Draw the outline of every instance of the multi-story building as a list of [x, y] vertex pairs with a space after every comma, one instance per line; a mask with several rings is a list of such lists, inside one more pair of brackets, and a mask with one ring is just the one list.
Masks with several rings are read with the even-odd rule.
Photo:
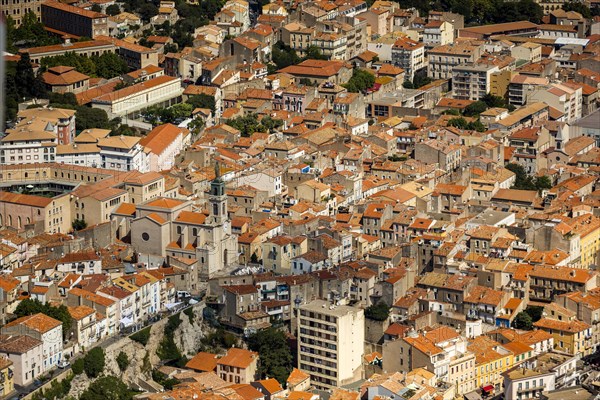
[[444, 20], [433, 20], [425, 25], [424, 29], [423, 38], [423, 42], [428, 49], [438, 46], [442, 45], [451, 44], [454, 40], [454, 26], [450, 23]]
[[159, 77], [124, 88], [101, 96], [93, 99], [91, 103], [93, 108], [99, 108], [105, 110], [110, 118], [119, 117], [124, 117], [154, 105], [159, 105], [168, 106], [177, 101], [180, 97], [183, 91], [181, 87], [181, 79], [167, 76], [159, 76]]
[[97, 142], [100, 150], [101, 161], [100, 168], [113, 169], [121, 171], [132, 171], [136, 170], [142, 172], [149, 172], [148, 157], [143, 147], [140, 143], [140, 138], [128, 136], [114, 136], [101, 139]]
[[543, 102], [563, 113], [565, 122], [573, 122], [582, 117], [582, 106], [583, 102], [582, 95], [582, 88], [569, 86], [558, 83], [554, 83], [548, 86], [537, 86], [532, 88], [526, 92], [525, 97], [529, 102]]
[[256, 380], [259, 360], [259, 354], [248, 350], [233, 347], [227, 350], [227, 354], [217, 361], [216, 372], [219, 377], [224, 381], [233, 384], [248, 384]]
[[583, 357], [592, 354], [594, 346], [592, 342], [592, 331], [591, 326], [584, 322], [573, 318], [569, 320], [561, 320], [545, 317], [534, 323], [534, 326], [552, 334], [554, 338], [555, 349], [568, 354]]
[[537, 126], [527, 128], [523, 128], [513, 133], [508, 137], [509, 145], [515, 148], [512, 158], [524, 167], [528, 174], [534, 174], [542, 168], [546, 167], [545, 158], [542, 153], [553, 146], [554, 140], [546, 128]]
[[12, 376], [14, 384], [21, 386], [26, 386], [33, 383], [33, 381], [44, 373], [43, 364], [43, 342], [30, 336], [24, 335], [0, 335], [0, 355], [6, 357], [12, 362], [14, 375]]
[[452, 79], [452, 71], [455, 66], [463, 64], [473, 63], [481, 57], [482, 46], [459, 42], [459, 43], [437, 46], [428, 51], [428, 75], [434, 79]]
[[476, 365], [475, 372], [477, 381], [476, 385], [482, 388], [483, 391], [489, 394], [500, 389], [503, 383], [503, 378], [502, 374], [513, 366], [514, 355], [512, 351], [504, 347], [499, 343], [485, 336], [479, 336], [472, 340], [467, 348], [474, 353], [476, 357]]
[[29, 13], [34, 13], [34, 14], [39, 22], [41, 19], [41, 8], [42, 0], [2, 0], [0, 3], [1, 7], [1, 11], [4, 15], [5, 18], [11, 17], [11, 18], [15, 23], [16, 28], [20, 27], [24, 17]]
[[550, 81], [544, 77], [539, 77], [517, 74], [511, 78], [508, 88], [508, 95], [509, 103], [516, 106], [522, 106], [528, 103], [528, 94], [534, 86], [545, 87]]
[[436, 379], [455, 385], [456, 395], [461, 396], [476, 389], [475, 356], [472, 352], [467, 350], [468, 341], [454, 330], [448, 327], [442, 326], [422, 334], [414, 330], [410, 331], [406, 337], [384, 343], [383, 350], [383, 368], [390, 372], [395, 371], [404, 372], [413, 370], [417, 368], [424, 368], [434, 373]]
[[424, 44], [413, 40], [407, 37], [398, 39], [394, 44], [391, 51], [391, 60], [393, 64], [404, 69], [405, 71], [405, 79], [412, 81], [416, 73], [426, 67], [425, 54], [425, 48]]
[[462, 64], [454, 66], [452, 70], [452, 81], [453, 97], [456, 99], [478, 101], [491, 91], [491, 76], [500, 70], [497, 66], [488, 64], [478, 63], [476, 64]]
[[54, 0], [50, 0], [41, 5], [41, 15], [42, 23], [47, 27], [62, 32], [80, 37], [95, 38], [100, 35], [108, 35], [108, 16], [104, 14], [62, 3]]
[[71, 42], [69, 38], [62, 44], [34, 47], [19, 50], [20, 53], [28, 53], [32, 62], [39, 64], [43, 58], [63, 55], [66, 52], [71, 52], [82, 56], [89, 57], [94, 55], [99, 56], [106, 53], [116, 53], [117, 47], [107, 40], [96, 40], [77, 42]]
[[4, 398], [10, 395], [14, 390], [14, 371], [13, 362], [8, 358], [4, 356], [0, 356], [0, 396]]
[[6, 130], [7, 135], [0, 140], [0, 164], [7, 165], [50, 162], [55, 161], [56, 147], [58, 145], [71, 143], [75, 135], [75, 110], [57, 109], [51, 107], [43, 108], [29, 109], [20, 111], [17, 116], [17, 122], [14, 128]]
[[364, 310], [344, 305], [336, 305], [324, 300], [315, 300], [299, 307], [298, 335], [298, 368], [311, 376], [311, 382], [316, 388], [324, 390], [331, 389], [357, 381], [361, 378], [362, 370], [362, 360], [364, 352]]
[[2, 334], [9, 335], [27, 335], [39, 340], [43, 343], [43, 350], [42, 371], [45, 372], [55, 367], [62, 360], [63, 346], [63, 331], [62, 322], [41, 313], [32, 315], [21, 317], [5, 325], [1, 330]]

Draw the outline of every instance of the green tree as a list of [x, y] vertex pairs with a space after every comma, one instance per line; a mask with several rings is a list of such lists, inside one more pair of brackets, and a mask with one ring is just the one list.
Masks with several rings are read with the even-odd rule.
[[547, 176], [540, 176], [535, 179], [535, 185], [538, 191], [539, 191], [552, 188], [552, 183], [551, 179]]
[[513, 322], [513, 327], [517, 329], [530, 330], [533, 328], [533, 322], [531, 317], [527, 312], [523, 311], [520, 311], [516, 316]]
[[413, 88], [417, 89], [427, 85], [432, 82], [431, 78], [425, 75], [415, 75], [414, 79], [413, 80]]
[[118, 364], [119, 369], [123, 372], [126, 370], [129, 365], [129, 359], [127, 355], [127, 354], [122, 351], [121, 351], [116, 358], [117, 366]]
[[297, 64], [302, 60], [293, 49], [289, 46], [285, 44], [281, 41], [275, 43], [272, 49], [271, 58], [277, 69], [281, 69], [291, 65]]
[[101, 13], [102, 11], [102, 10], [99, 4], [95, 3], [91, 6], [91, 11], [98, 12], [96, 13]]
[[464, 117], [457, 117], [455, 118], [451, 118], [448, 122], [448, 126], [454, 127], [460, 129], [467, 129], [468, 124]]
[[161, 360], [171, 361], [175, 362], [183, 357], [179, 350], [174, 340], [174, 335], [175, 331], [181, 323], [180, 315], [179, 313], [169, 317], [166, 325], [164, 330], [164, 334], [162, 339], [158, 346], [157, 353]]
[[481, 101], [483, 101], [489, 108], [502, 107], [506, 108], [507, 104], [505, 99], [501, 97], [490, 94], [492, 93], [487, 93], [486, 95], [482, 97]]
[[486, 103], [482, 101], [477, 101], [475, 102], [470, 104], [466, 107], [465, 108], [463, 112], [463, 115], [471, 117], [474, 116], [478, 115], [487, 110], [488, 107]]
[[148, 342], [150, 337], [150, 333], [151, 327], [147, 327], [129, 336], [130, 339], [139, 343], [143, 345], [145, 347]]
[[324, 60], [328, 59], [328, 57], [322, 54], [322, 53], [319, 47], [312, 45], [310, 45], [306, 50], [306, 55], [304, 59], [309, 59]]
[[256, 253], [257, 252], [253, 252], [250, 259], [250, 262], [255, 264], [258, 263], [258, 257]]
[[584, 18], [588, 19], [592, 18], [592, 13], [589, 7], [582, 3], [575, 1], [568, 1], [562, 5], [562, 9], [566, 11], [574, 11], [580, 13]]
[[87, 226], [87, 224], [85, 220], [75, 219], [74, 221], [73, 219], [72, 226], [73, 230], [77, 231], [85, 229]]
[[375, 82], [375, 76], [371, 73], [361, 69], [355, 69], [352, 76], [348, 82], [342, 86], [346, 88], [350, 92], [354, 92], [356, 93], [365, 91], [373, 86]]
[[129, 400], [133, 399], [133, 395], [125, 383], [118, 378], [113, 376], [106, 376], [98, 379], [91, 383], [89, 387], [79, 397], [80, 400]]
[[95, 347], [85, 354], [83, 359], [84, 363], [84, 370], [86, 374], [90, 378], [95, 378], [99, 376], [103, 371], [105, 366], [105, 357], [104, 350], [100, 347]]
[[178, 385], [180, 382], [178, 379], [174, 378], [170, 378], [165, 374], [156, 369], [152, 370], [152, 379], [159, 384], [166, 390], [172, 390], [174, 386]]
[[292, 369], [293, 358], [284, 332], [275, 328], [271, 327], [270, 328], [259, 331], [249, 337], [247, 342], [250, 349], [260, 354], [260, 360], [258, 372], [261, 377], [269, 376], [275, 378], [282, 384], [284, 384]]
[[388, 319], [390, 308], [385, 302], [381, 301], [377, 303], [370, 306], [365, 309], [365, 317], [372, 320], [380, 321], [384, 321]]
[[259, 123], [257, 114], [249, 114], [247, 115], [238, 117], [231, 119], [225, 121], [226, 124], [237, 129], [241, 132], [242, 136], [246, 137], [251, 135], [255, 132], [267, 132], [271, 129], [275, 129], [283, 124], [283, 121], [271, 119], [270, 117], [265, 117]]
[[84, 371], [84, 362], [83, 358], [79, 358], [73, 362], [71, 366], [71, 368], [73, 372], [75, 375], [79, 375], [83, 373]]
[[106, 111], [100, 109], [81, 106], [76, 107], [76, 112], [77, 128], [82, 130], [94, 128], [110, 129], [110, 125]]
[[187, 101], [188, 104], [192, 105], [193, 109], [200, 108], [210, 109], [214, 113], [216, 109], [216, 103], [214, 97], [206, 94], [195, 95], [191, 96]]
[[541, 306], [528, 306], [525, 311], [531, 318], [533, 323], [537, 322], [538, 321], [542, 318], [543, 314], [543, 307]]
[[114, 16], [120, 14], [121, 12], [119, 5], [115, 4], [110, 4], [106, 9], [106, 14], [108, 14], [110, 16]]

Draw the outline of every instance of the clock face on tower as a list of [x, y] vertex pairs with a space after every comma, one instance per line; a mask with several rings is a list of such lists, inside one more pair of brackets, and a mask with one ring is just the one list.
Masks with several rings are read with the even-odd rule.
[[227, 222], [224, 222], [223, 226], [223, 230], [227, 232], [229, 231], [229, 222], [225, 221]]

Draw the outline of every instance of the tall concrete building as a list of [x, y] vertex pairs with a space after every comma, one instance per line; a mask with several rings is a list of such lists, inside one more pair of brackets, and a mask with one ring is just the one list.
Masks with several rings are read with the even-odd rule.
[[41, 19], [41, 8], [42, 0], [1, 0], [0, 5], [1, 5], [0, 9], [6, 18], [10, 16], [14, 21], [17, 28], [22, 24], [22, 21], [25, 15], [30, 12], [33, 12], [39, 22]]
[[361, 379], [362, 371], [362, 361], [364, 350], [364, 310], [344, 305], [338, 306], [324, 300], [315, 300], [307, 304], [300, 306], [298, 320], [298, 364], [299, 369], [309, 374], [313, 385], [318, 389], [326, 390], [348, 384]]

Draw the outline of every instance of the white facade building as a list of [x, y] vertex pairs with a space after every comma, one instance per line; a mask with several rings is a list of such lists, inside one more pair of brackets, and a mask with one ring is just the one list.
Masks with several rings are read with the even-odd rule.
[[140, 138], [127, 136], [115, 136], [98, 140], [98, 146], [100, 149], [101, 162], [99, 167], [103, 168], [124, 171], [129, 171], [136, 170], [144, 173], [150, 171], [149, 166], [148, 157], [144, 150], [144, 148], [140, 143]]
[[342, 305], [338, 306], [324, 300], [315, 300], [307, 304], [300, 306], [298, 326], [298, 368], [311, 376], [311, 383], [318, 389], [327, 390], [354, 382], [361, 378], [364, 349], [364, 310], [358, 308]]

